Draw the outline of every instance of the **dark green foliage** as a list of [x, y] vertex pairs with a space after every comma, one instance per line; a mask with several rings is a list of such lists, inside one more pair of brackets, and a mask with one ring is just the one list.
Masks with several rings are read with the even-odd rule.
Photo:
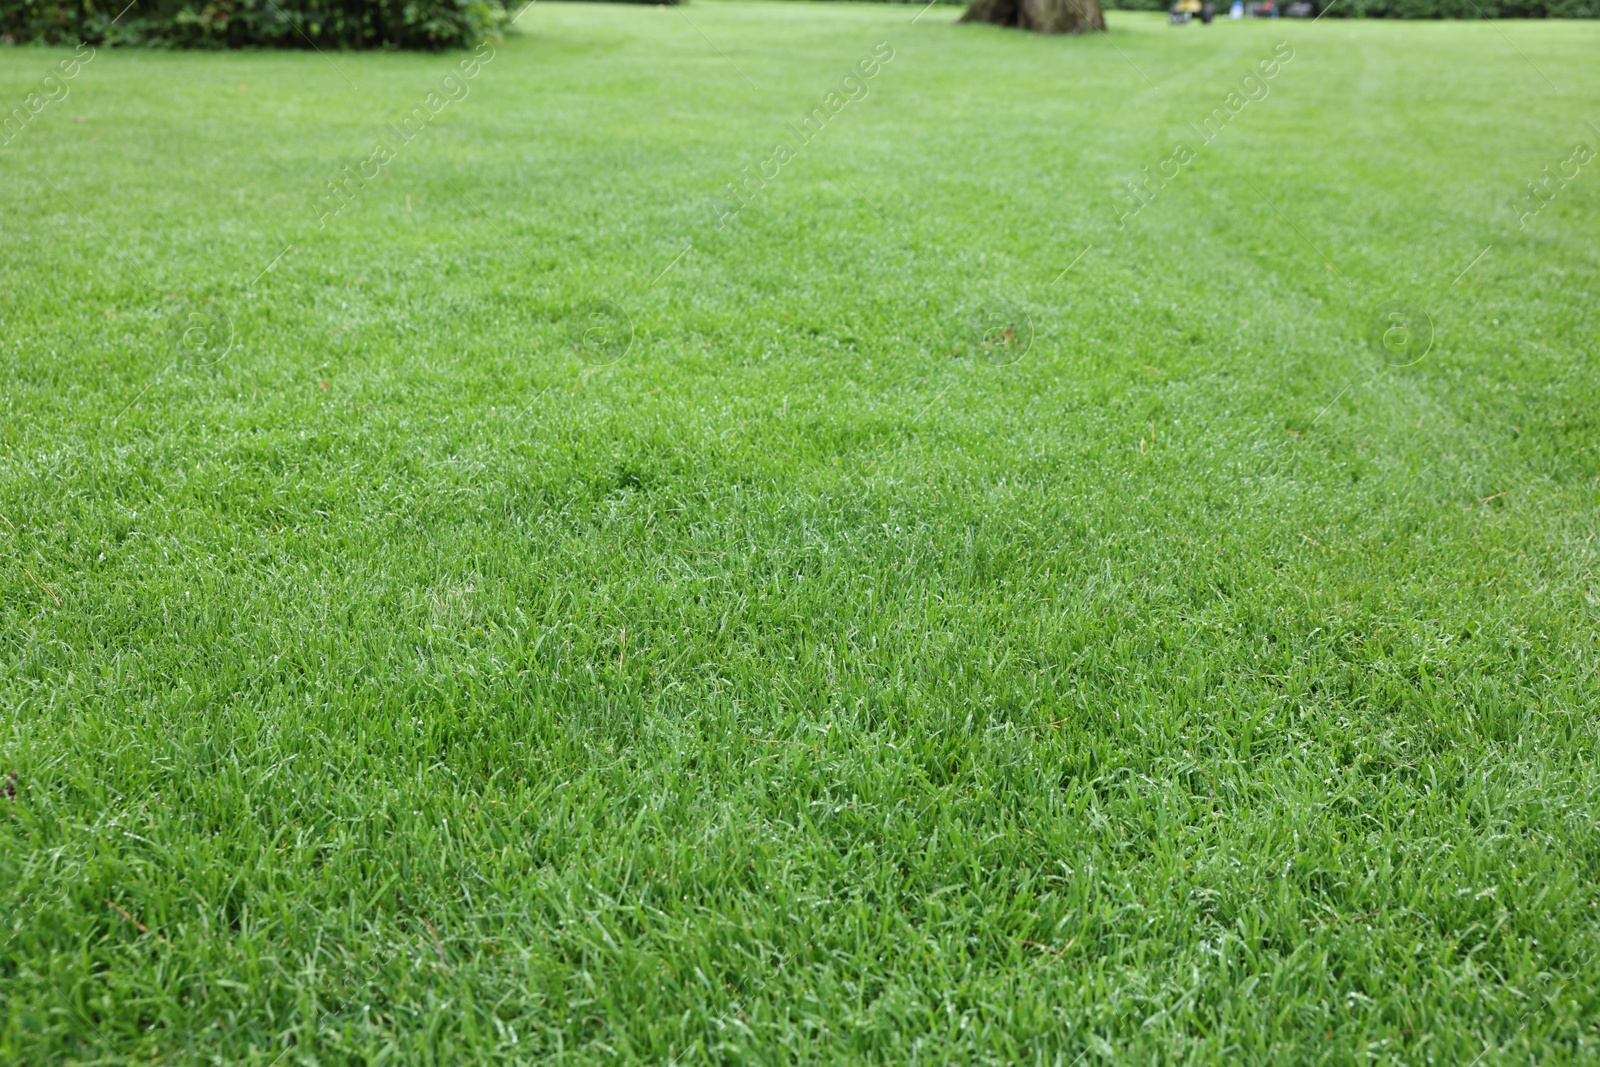
[[254, 46], [297, 48], [371, 49], [375, 48], [428, 50], [471, 46], [496, 33], [507, 17], [501, 0], [285, 0], [281, 4], [271, 0], [143, 0], [130, 8], [124, 0], [0, 0], [0, 32], [19, 42], [125, 44], [191, 48], [236, 48]]
[[[867, 0], [867, 2], [880, 2], [894, 4], [915, 4], [919, 7], [927, 5], [930, 0]], [[932, 0], [933, 5], [958, 6], [965, 7], [971, 0]], [[849, 0], [849, 2], [859, 2], [859, 0]]]
[[[1487, 0], [1478, 4], [1471, 0], [1340, 0], [1330, 8], [1323, 0], [1318, 0], [1321, 7], [1328, 7], [1327, 17], [1361, 17], [1415, 19], [1462, 18], [1468, 19], [1489, 18], [1600, 18], [1600, 0]], [[1104, 0], [1102, 7], [1107, 10], [1166, 11], [1171, 0]], [[1229, 0], [1217, 0], [1218, 17], [1225, 17]], [[934, 0], [936, 4], [965, 5], [969, 0]], [[916, 3], [920, 0], [883, 0], [889, 3]], [[1290, 0], [1282, 0], [1280, 7], [1286, 7]]]
[[1346, 0], [1327, 9], [1327, 17], [1372, 17], [1414, 19], [1460, 18], [1465, 19], [1548, 18], [1600, 18], [1600, 0], [1442, 0]]
[[[1477, 19], [1534, 18], [1600, 18], [1600, 0], [1434, 0], [1340, 0], [1330, 6], [1325, 0], [1317, 0], [1320, 9], [1325, 7], [1327, 17], [1354, 18], [1440, 19], [1445, 18]], [[1170, 0], [1109, 0], [1102, 5], [1109, 9], [1165, 11]], [[1228, 5], [1227, 0], [1218, 0], [1218, 16], [1225, 16]], [[1280, 7], [1286, 7], [1289, 0], [1281, 0]]]

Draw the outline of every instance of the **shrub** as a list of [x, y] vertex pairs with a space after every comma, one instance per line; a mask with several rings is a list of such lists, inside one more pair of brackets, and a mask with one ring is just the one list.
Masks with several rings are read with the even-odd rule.
[[1329, 18], [1352, 17], [1418, 19], [1595, 18], [1600, 17], [1600, 0], [1342, 0], [1326, 12]]
[[142, 0], [124, 12], [125, 0], [0, 0], [0, 32], [19, 42], [121, 44], [193, 48], [268, 47], [342, 49], [436, 49], [471, 46], [496, 33], [507, 16], [501, 0]]
[[[1328, 0], [1313, 0], [1318, 9], [1328, 8], [1327, 17], [1352, 17], [1422, 19], [1459, 18], [1463, 19], [1494, 18], [1600, 18], [1600, 0], [1339, 0], [1335, 5]], [[1104, 10], [1130, 10], [1167, 11], [1173, 0], [1101, 0]], [[1225, 19], [1231, 0], [1214, 0], [1218, 16]], [[933, 0], [937, 3], [966, 6], [972, 0]], [[925, 4], [929, 0], [882, 0], [880, 2]], [[1279, 8], [1285, 8], [1293, 0], [1278, 0]]]
[[[1328, 18], [1467, 19], [1495, 18], [1600, 18], [1600, 0], [1338, 0], [1337, 4], [1325, 0], [1314, 0], [1318, 9], [1326, 8]], [[1142, 10], [1167, 10], [1171, 0], [1101, 0], [1107, 9]], [[1231, 0], [1214, 0], [1219, 17], [1225, 17]], [[1279, 0], [1279, 8], [1286, 8], [1291, 0]]]

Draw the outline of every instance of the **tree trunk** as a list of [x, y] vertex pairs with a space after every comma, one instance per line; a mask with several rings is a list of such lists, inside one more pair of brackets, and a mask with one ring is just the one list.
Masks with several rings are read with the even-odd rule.
[[974, 0], [959, 22], [986, 22], [1004, 26], [1035, 30], [1045, 34], [1071, 33], [1080, 34], [1092, 29], [1105, 30], [1105, 24], [1099, 0]]

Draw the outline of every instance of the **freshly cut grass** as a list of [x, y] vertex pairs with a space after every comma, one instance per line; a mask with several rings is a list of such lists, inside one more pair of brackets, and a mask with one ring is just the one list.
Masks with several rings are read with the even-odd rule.
[[[1600, 1047], [1600, 777], [1596, 768], [1598, 170], [1584, 165], [1525, 226], [1527, 184], [1597, 139], [1596, 25], [1254, 22], [1170, 29], [1158, 17], [1115, 12], [1110, 35], [1066, 40], [954, 25], [948, 8], [698, 2], [685, 9], [546, 3], [320, 228], [311, 203], [428, 97], [461, 56], [100, 53], [0, 153], [0, 650], [0, 998], [0, 1060], [18, 1063], [1512, 1063], [1592, 1060]], [[723, 186], [756, 171], [880, 41], [893, 55], [733, 220]], [[1193, 130], [1283, 38], [1294, 56], [1208, 145]], [[1184, 143], [1195, 159], [1119, 228], [1116, 194]], [[0, 95], [19, 102], [67, 52], [0, 49]]]

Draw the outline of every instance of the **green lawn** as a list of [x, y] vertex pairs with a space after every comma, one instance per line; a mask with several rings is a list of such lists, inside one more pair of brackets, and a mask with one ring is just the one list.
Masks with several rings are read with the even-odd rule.
[[[1600, 161], [1588, 163], [1534, 216], [1526, 184], [1600, 142], [1599, 24], [1268, 22], [1168, 28], [1163, 16], [1112, 12], [1110, 34], [1070, 40], [952, 24], [958, 8], [697, 1], [686, 9], [542, 2], [385, 165], [373, 150], [467, 55], [180, 54], [102, 50], [0, 152], [0, 997], [3, 1063], [1411, 1063], [1593, 1062], [1600, 1054], [1600, 637]], [[831, 91], [840, 110], [733, 218], [726, 184], [760, 170]], [[0, 106], [20, 106], [69, 50], [0, 48]], [[1285, 38], [1290, 58], [1208, 145], [1193, 130]], [[1192, 159], [1136, 213], [1117, 194], [1184, 144]], [[312, 202], [347, 166], [376, 176], [319, 226]]]

